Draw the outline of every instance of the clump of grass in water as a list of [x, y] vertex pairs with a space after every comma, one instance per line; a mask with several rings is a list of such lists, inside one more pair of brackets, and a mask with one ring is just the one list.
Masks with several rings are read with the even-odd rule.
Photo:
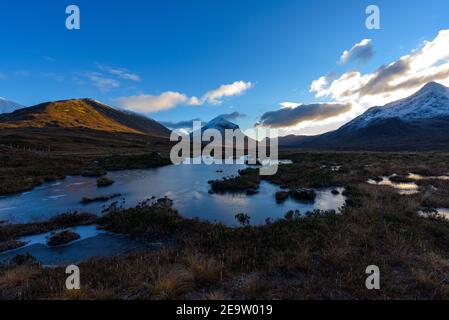
[[80, 235], [72, 231], [68, 230], [67, 230], [52, 235], [47, 242], [49, 246], [58, 246], [67, 244], [76, 240], [80, 239]]
[[120, 192], [115, 194], [103, 196], [100, 196], [92, 198], [84, 197], [81, 199], [81, 203], [83, 204], [87, 204], [95, 202], [105, 202], [110, 200], [121, 196]]
[[245, 227], [250, 225], [250, 221], [251, 219], [249, 215], [244, 213], [240, 213], [235, 215], [235, 219], [243, 226]]
[[104, 177], [97, 179], [97, 185], [99, 188], [102, 187], [106, 187], [111, 185], [115, 183], [116, 182], [109, 178], [104, 176]]

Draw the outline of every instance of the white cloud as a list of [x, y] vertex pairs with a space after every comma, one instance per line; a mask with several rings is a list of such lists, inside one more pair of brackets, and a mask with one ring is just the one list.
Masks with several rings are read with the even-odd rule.
[[374, 53], [373, 54], [372, 39], [365, 39], [360, 42], [356, 44], [349, 50], [344, 51], [340, 58], [340, 64], [346, 64], [351, 61], [358, 63], [364, 63], [373, 57]]
[[133, 81], [137, 82], [141, 81], [141, 80], [140, 76], [127, 70], [128, 69], [118, 68], [114, 68], [109, 66], [98, 64], [97, 63], [98, 68], [104, 72], [108, 73], [117, 77], [121, 79]]
[[47, 78], [51, 79], [55, 81], [60, 82], [64, 81], [65, 77], [62, 75], [52, 72], [42, 72], [41, 75]]
[[13, 74], [16, 77], [28, 77], [32, 74], [28, 71], [26, 70], [16, 70], [18, 71], [14, 71]]
[[120, 87], [120, 83], [116, 80], [111, 78], [105, 77], [103, 74], [95, 72], [87, 72], [89, 73], [79, 74], [82, 76], [86, 78], [91, 81], [93, 85], [99, 89], [104, 92], [108, 91], [112, 89]]
[[300, 103], [290, 102], [284, 102], [280, 103], [280, 105], [281, 110], [282, 109], [287, 108], [295, 108], [301, 105]]
[[151, 113], [171, 109], [179, 105], [200, 106], [206, 103], [216, 104], [220, 104], [222, 98], [234, 96], [242, 94], [247, 90], [253, 87], [252, 83], [250, 82], [237, 81], [229, 85], [222, 85], [217, 89], [209, 91], [200, 99], [194, 96], [190, 97], [182, 93], [171, 91], [165, 92], [159, 95], [143, 95], [124, 97], [117, 99], [118, 104], [129, 110], [146, 113]]
[[412, 51], [409, 55], [404, 56], [397, 60], [389, 64], [381, 66], [372, 73], [363, 74], [359, 71], [352, 71], [345, 73], [338, 78], [332, 81], [327, 81], [322, 77], [312, 82], [310, 91], [315, 93], [317, 97], [328, 97], [342, 103], [351, 102], [361, 105], [365, 109], [372, 106], [380, 105], [384, 105], [390, 102], [404, 98], [412, 94], [418, 90], [425, 84], [431, 81], [436, 81], [449, 86], [449, 52], [448, 48], [449, 40], [449, 30], [441, 30], [437, 36], [431, 41], [425, 41], [421, 47]]
[[118, 103], [123, 107], [128, 110], [145, 113], [150, 113], [165, 110], [171, 109], [181, 104], [196, 106], [200, 105], [199, 99], [195, 97], [190, 98], [185, 95], [181, 93], [177, 92], [168, 91], [163, 93], [160, 95], [140, 95], [136, 96], [124, 97], [117, 99]]
[[311, 85], [311, 91], [316, 92], [317, 92], [317, 97], [321, 97], [320, 94], [322, 94], [329, 85], [336, 77], [337, 75], [334, 73], [329, 73], [328, 75], [320, 77], [319, 79], [313, 81]]
[[222, 98], [226, 97], [230, 97], [240, 95], [254, 86], [251, 82], [237, 81], [235, 83], [223, 85], [216, 89], [208, 92], [203, 96], [202, 101], [206, 102], [213, 104], [218, 104], [222, 103]]

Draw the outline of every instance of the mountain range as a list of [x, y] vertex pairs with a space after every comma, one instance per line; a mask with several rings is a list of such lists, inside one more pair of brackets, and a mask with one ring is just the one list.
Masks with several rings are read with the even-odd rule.
[[[389, 151], [449, 150], [449, 88], [435, 82], [430, 82], [410, 97], [379, 107], [374, 107], [335, 131], [316, 136], [296, 136], [292, 135], [279, 138], [279, 148], [290, 148], [306, 150]], [[134, 113], [115, 109], [92, 99], [78, 99], [49, 102], [26, 108], [4, 99], [0, 99], [0, 111], [8, 110], [13, 112], [0, 114], [0, 143], [14, 145], [39, 143], [44, 146], [46, 142], [53, 141], [56, 146], [64, 136], [64, 143], [73, 147], [77, 141], [87, 142], [98, 139], [92, 146], [96, 146], [100, 143], [108, 145], [121, 145], [125, 142], [145, 146], [151, 137], [152, 145], [156, 141], [162, 145], [168, 141], [171, 131], [156, 121]], [[208, 129], [216, 129], [223, 134], [226, 129], [238, 130], [244, 135], [239, 126], [223, 117], [216, 117], [201, 128], [202, 132]]]
[[308, 150], [341, 150], [408, 151], [449, 149], [449, 88], [435, 82], [430, 82], [413, 95], [404, 99], [390, 103], [384, 106], [371, 108], [361, 115], [335, 131], [316, 136], [287, 136], [279, 139], [280, 148], [294, 148]]

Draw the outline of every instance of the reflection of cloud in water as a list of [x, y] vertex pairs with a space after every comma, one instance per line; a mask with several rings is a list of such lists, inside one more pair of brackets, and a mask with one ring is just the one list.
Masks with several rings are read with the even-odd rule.
[[236, 205], [247, 206], [251, 200], [250, 197], [244, 195], [234, 194], [213, 194], [212, 196], [215, 202], [219, 203], [217, 204], [228, 205]]
[[6, 211], [15, 209], [18, 207], [8, 207], [4, 208], [0, 208], [0, 211]]
[[416, 180], [449, 180], [449, 176], [444, 175], [442, 176], [423, 176], [418, 174], [410, 173], [408, 176], [409, 179]]
[[48, 199], [51, 200], [56, 200], [63, 197], [66, 197], [66, 195], [57, 195], [53, 196], [49, 196]]
[[204, 195], [202, 193], [195, 191], [194, 194], [194, 198], [197, 200], [203, 199]]
[[178, 197], [177, 197], [176, 193], [172, 192], [173, 191], [169, 191], [165, 193], [164, 196], [165, 197], [167, 197], [173, 200], [177, 200]]
[[330, 210], [334, 210], [338, 211], [345, 203], [345, 197], [341, 194], [344, 192], [344, 188], [336, 188], [336, 190], [338, 190], [340, 194], [338, 195], [333, 195], [331, 191], [333, 190], [331, 189], [323, 190], [317, 192], [317, 197], [315, 201], [314, 208], [316, 209], [325, 211]]

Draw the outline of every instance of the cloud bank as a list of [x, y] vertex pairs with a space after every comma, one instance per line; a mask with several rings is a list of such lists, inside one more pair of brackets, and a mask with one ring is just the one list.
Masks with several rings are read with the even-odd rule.
[[293, 127], [304, 122], [313, 121], [320, 121], [335, 117], [350, 111], [352, 107], [351, 103], [342, 104], [338, 103], [315, 103], [317, 104], [299, 105], [295, 107], [284, 107], [276, 111], [267, 112], [261, 116], [260, 121], [257, 125], [265, 127], [276, 128]]
[[427, 83], [431, 81], [436, 81], [449, 86], [449, 30], [441, 30], [437, 36], [431, 41], [425, 41], [421, 47], [395, 61], [379, 67], [371, 73], [363, 74], [359, 71], [351, 71], [343, 74], [339, 77], [334, 79], [325, 76], [313, 81], [310, 87], [310, 91], [315, 93], [317, 97], [321, 97], [331, 98], [341, 103], [352, 102], [360, 105], [365, 109], [373, 106], [384, 105], [390, 102], [404, 98], [414, 93]]

